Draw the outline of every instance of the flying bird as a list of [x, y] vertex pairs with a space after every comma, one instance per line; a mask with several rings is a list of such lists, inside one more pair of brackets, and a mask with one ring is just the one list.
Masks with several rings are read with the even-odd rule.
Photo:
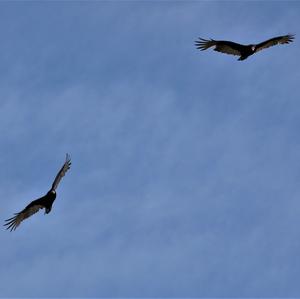
[[199, 37], [199, 40], [195, 41], [195, 45], [198, 49], [202, 51], [214, 46], [214, 51], [216, 51], [228, 54], [240, 56], [238, 60], [244, 60], [250, 56], [257, 52], [275, 45], [282, 44], [288, 44], [293, 41], [295, 35], [287, 34], [289, 35], [280, 36], [269, 39], [258, 44], [254, 44], [244, 45], [229, 41], [219, 41], [211, 39], [207, 40]]
[[70, 156], [67, 153], [65, 162], [59, 171], [55, 178], [53, 182], [50, 190], [44, 196], [33, 201], [29, 204], [21, 211], [19, 213], [15, 213], [13, 217], [6, 220], [4, 226], [11, 231], [16, 229], [22, 221], [31, 216], [37, 212], [41, 209], [45, 209], [45, 214], [47, 214], [51, 211], [52, 205], [56, 197], [56, 190], [62, 178], [65, 174], [70, 168], [71, 162]]

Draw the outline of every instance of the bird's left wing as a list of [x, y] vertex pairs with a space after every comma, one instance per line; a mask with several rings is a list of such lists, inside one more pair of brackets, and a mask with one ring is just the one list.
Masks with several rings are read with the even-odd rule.
[[195, 44], [196, 48], [202, 51], [207, 49], [211, 47], [214, 47], [214, 51], [216, 51], [227, 54], [236, 55], [241, 55], [240, 49], [244, 46], [243, 45], [229, 41], [225, 41], [221, 40], [220, 41], [211, 39], [207, 40], [202, 38], [199, 38], [199, 39], [195, 41]]
[[71, 164], [71, 160], [69, 154], [66, 154], [66, 160], [64, 164], [56, 176], [52, 185], [51, 190], [53, 190], [55, 191], [62, 178], [68, 170], [69, 169], [70, 169]]
[[293, 42], [294, 36], [295, 35], [289, 34], [288, 35], [275, 37], [265, 41], [256, 45], [255, 50], [255, 52], [257, 52], [275, 45], [280, 44], [288, 44], [291, 42]]
[[25, 209], [18, 213], [15, 213], [15, 216], [6, 220], [5, 219], [6, 223], [5, 222], [4, 226], [7, 226], [6, 229], [10, 229], [10, 231], [14, 230], [19, 226], [22, 221], [31, 216], [37, 212], [41, 209], [45, 207], [44, 206], [40, 204], [38, 204], [38, 200], [31, 202]]

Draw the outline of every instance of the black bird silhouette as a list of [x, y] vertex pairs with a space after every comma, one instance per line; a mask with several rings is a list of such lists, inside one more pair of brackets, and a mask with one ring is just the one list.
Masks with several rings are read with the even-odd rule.
[[199, 40], [195, 41], [195, 45], [198, 49], [202, 51], [214, 46], [214, 51], [216, 51], [228, 54], [240, 56], [238, 60], [244, 60], [251, 55], [257, 52], [272, 46], [279, 44], [288, 44], [293, 41], [295, 35], [287, 34], [289, 35], [280, 36], [269, 39], [261, 43], [257, 44], [244, 45], [236, 43], [229, 41], [219, 41], [211, 39], [209, 40], [199, 38]]
[[56, 197], [56, 190], [62, 178], [71, 166], [71, 161], [70, 156], [66, 153], [66, 160], [64, 164], [56, 176], [54, 180], [51, 188], [46, 195], [40, 198], [33, 201], [28, 205], [20, 212], [14, 214], [15, 216], [6, 220], [5, 226], [7, 226], [6, 229], [10, 229], [10, 231], [15, 230], [20, 224], [23, 220], [31, 216], [37, 212], [41, 209], [45, 208], [45, 214], [47, 214], [51, 211], [52, 205]]

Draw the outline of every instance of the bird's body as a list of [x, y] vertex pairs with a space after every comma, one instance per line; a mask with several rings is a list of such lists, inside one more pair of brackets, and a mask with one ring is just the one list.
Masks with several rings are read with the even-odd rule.
[[51, 213], [50, 212], [52, 208], [52, 205], [54, 201], [56, 198], [56, 191], [55, 191], [52, 190], [48, 192], [42, 199], [42, 201], [45, 207], [45, 214]]
[[280, 44], [287, 44], [293, 41], [295, 35], [288, 35], [275, 37], [258, 44], [254, 44], [244, 45], [236, 43], [231, 41], [219, 40], [214, 40], [212, 39], [208, 40], [201, 38], [195, 42], [196, 48], [202, 51], [214, 46], [214, 50], [222, 53], [240, 56], [238, 60], [244, 60], [255, 53], [262, 50], [275, 45]]
[[51, 190], [47, 192], [47, 194], [42, 197], [35, 200], [30, 203], [24, 210], [25, 210], [31, 207], [38, 205], [43, 206], [45, 209], [45, 214], [47, 214], [51, 211], [53, 202], [55, 201], [56, 197], [56, 191]]
[[31, 216], [37, 212], [41, 209], [45, 209], [45, 214], [50, 213], [53, 203], [56, 198], [56, 189], [61, 179], [65, 174], [70, 167], [71, 161], [68, 154], [67, 154], [65, 163], [60, 170], [55, 178], [51, 188], [44, 196], [33, 201], [24, 208], [21, 212], [17, 213], [13, 217], [6, 220], [5, 226], [7, 226], [7, 229], [14, 230], [19, 226], [22, 221]]

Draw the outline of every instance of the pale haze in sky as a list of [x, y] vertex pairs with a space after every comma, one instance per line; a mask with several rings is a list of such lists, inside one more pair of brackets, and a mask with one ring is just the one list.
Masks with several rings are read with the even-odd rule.
[[[0, 173], [1, 223], [47, 192], [67, 153], [71, 155], [72, 167], [60, 183], [51, 213], [47, 215], [42, 211], [27, 219], [13, 232], [0, 229], [0, 297], [296, 297], [300, 297], [300, 162], [300, 43], [300, 1], [103, 1], [2, 1], [0, 5]], [[195, 48], [194, 42], [198, 37], [233, 41], [245, 44], [258, 43], [272, 37], [295, 33], [295, 41], [288, 45], [275, 46], [262, 51], [241, 62], [236, 57], [209, 50], [201, 52]]]

